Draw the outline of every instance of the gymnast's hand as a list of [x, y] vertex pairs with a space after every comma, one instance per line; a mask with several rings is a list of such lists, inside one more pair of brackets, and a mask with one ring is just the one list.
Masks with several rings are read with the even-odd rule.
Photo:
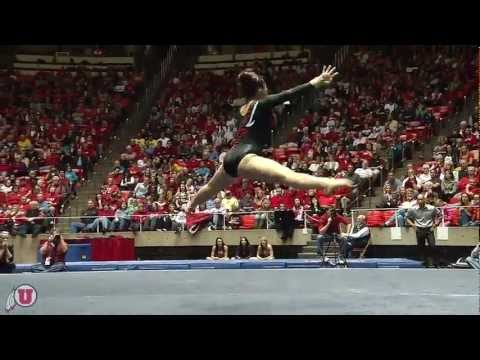
[[314, 86], [315, 88], [319, 88], [323, 86], [328, 86], [333, 80], [336, 75], [338, 75], [338, 72], [334, 72], [336, 68], [335, 67], [331, 67], [331, 65], [328, 65], [328, 67], [323, 66], [323, 70], [321, 74], [310, 81], [310, 84]]

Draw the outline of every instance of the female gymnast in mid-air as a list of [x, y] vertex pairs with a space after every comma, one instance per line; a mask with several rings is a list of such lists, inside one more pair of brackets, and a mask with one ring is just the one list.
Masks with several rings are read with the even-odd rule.
[[240, 94], [247, 99], [247, 103], [240, 108], [240, 114], [243, 120], [235, 136], [234, 145], [225, 156], [222, 164], [207, 184], [200, 189], [187, 206], [187, 212], [193, 212], [198, 205], [203, 203], [231, 184], [239, 176], [247, 179], [271, 183], [278, 183], [298, 189], [307, 189], [322, 188], [329, 192], [338, 187], [352, 187], [352, 182], [347, 179], [337, 179], [318, 177], [293, 171], [273, 160], [262, 156], [262, 150], [269, 147], [272, 127], [272, 108], [287, 101], [298, 97], [315, 89], [328, 86], [337, 74], [332, 66], [324, 67], [321, 74], [307, 83], [282, 92], [277, 94], [269, 95], [265, 80], [250, 69], [242, 71], [236, 79]]

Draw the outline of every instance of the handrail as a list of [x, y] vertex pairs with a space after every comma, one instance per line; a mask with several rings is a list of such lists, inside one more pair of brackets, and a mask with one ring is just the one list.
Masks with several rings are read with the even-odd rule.
[[[19, 220], [23, 221], [28, 220], [41, 220], [74, 219], [88, 219], [111, 218], [116, 218], [116, 215], [100, 216], [102, 215], [92, 216], [63, 216], [29, 217], [24, 215], [17, 217], [0, 217], [0, 221], [5, 220], [7, 221], [12, 220]], [[233, 212], [225, 211], [221, 212], [203, 211], [192, 213], [195, 214], [230, 215], [249, 215], [274, 213], [279, 211], [279, 209], [274, 209], [272, 210], [237, 211]], [[380, 211], [407, 210], [410, 208], [398, 207], [393, 208], [359, 208], [351, 209], [351, 212]], [[133, 215], [133, 214], [128, 217], [143, 218], [147, 218], [155, 216], [175, 216], [179, 213], [163, 213], [161, 214]], [[480, 205], [472, 205], [464, 206], [447, 204], [447, 205], [440, 207], [435, 207], [439, 209], [466, 208], [480, 208]], [[312, 212], [312, 210], [303, 208], [303, 212], [306, 213]], [[324, 209], [328, 209], [330, 206], [319, 206]], [[287, 208], [284, 210], [295, 210], [291, 208]]]
[[[109, 219], [113, 219], [118, 218], [114, 215], [104, 216], [66, 216], [32, 217], [23, 216], [19, 217], [0, 217], [0, 221], [8, 222], [12, 220], [15, 224], [18, 220], [22, 222], [32, 222], [36, 220], [50, 221], [48, 225], [53, 225], [54, 231], [56, 226], [56, 221], [62, 219], [68, 219], [72, 220], [79, 219], [95, 219], [91, 223], [98, 219], [106, 218]], [[220, 212], [215, 213], [211, 211], [196, 212], [195, 214], [223, 215], [223, 229], [226, 230], [226, 217], [234, 215], [247, 215], [268, 214], [272, 214], [280, 210], [278, 208], [273, 210], [256, 210], [252, 211]], [[166, 216], [172, 218], [176, 217], [179, 213], [166, 213], [162, 214], [135, 215], [133, 214], [128, 216], [127, 220], [137, 220], [139, 223], [139, 231], [142, 232], [143, 219], [148, 218], [157, 218]], [[355, 221], [354, 213], [369, 211], [386, 211], [409, 210], [406, 208], [396, 207], [398, 208], [357, 208], [351, 210], [351, 220], [353, 225]], [[445, 226], [445, 209], [466, 208], [480, 208], [480, 205], [471, 205], [467, 206], [447, 204], [445, 207], [437, 207], [441, 212], [442, 226]], [[310, 209], [303, 209], [303, 227], [304, 233], [306, 233], [309, 220], [314, 218], [308, 214], [313, 211]], [[96, 232], [100, 233], [100, 222], [98, 222]], [[267, 231], [270, 227], [269, 222], [267, 221], [266, 225]], [[289, 211], [294, 209], [285, 209]], [[398, 219], [396, 225], [398, 228]]]

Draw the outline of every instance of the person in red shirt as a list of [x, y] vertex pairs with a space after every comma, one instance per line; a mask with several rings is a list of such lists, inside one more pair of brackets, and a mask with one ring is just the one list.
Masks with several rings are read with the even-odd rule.
[[119, 188], [116, 184], [115, 186], [114, 179], [111, 177], [110, 176], [107, 180], [107, 186], [106, 188], [107, 194], [115, 194], [119, 192]]
[[135, 232], [140, 230], [140, 225], [141, 223], [142, 230], [147, 230], [149, 225], [150, 225], [149, 217], [150, 213], [149, 212], [145, 210], [144, 206], [141, 202], [138, 207], [138, 210], [134, 212], [131, 218], [132, 224], [132, 231]]
[[330, 243], [331, 241], [336, 239], [341, 233], [340, 224], [348, 225], [347, 226], [346, 234], [347, 232], [348, 234], [351, 226], [349, 219], [343, 216], [337, 214], [335, 207], [330, 207], [324, 215], [322, 215], [318, 221], [318, 232], [319, 234], [317, 238], [318, 243], [317, 248], [317, 253], [323, 256], [323, 250], [325, 241], [326, 242]]
[[18, 191], [18, 187], [17, 189], [16, 186], [13, 186], [12, 191], [7, 194], [6, 197], [6, 201], [8, 205], [12, 205], [19, 204], [21, 199], [21, 196]]
[[52, 185], [49, 189], [49, 191], [46, 195], [45, 200], [50, 203], [50, 205], [54, 207], [55, 209], [60, 205], [60, 201], [61, 199], [57, 192], [55, 187], [53, 186]]
[[470, 165], [467, 169], [467, 176], [461, 178], [458, 183], [458, 188], [459, 192], [465, 192], [468, 185], [470, 191], [471, 193], [473, 189], [480, 187], [480, 182], [479, 177], [476, 173], [476, 171], [475, 167], [471, 166]]
[[113, 219], [115, 214], [115, 210], [109, 205], [105, 204], [100, 210], [99, 208], [97, 215], [99, 216], [93, 222], [92, 228], [97, 229], [98, 226], [99, 227], [103, 234], [104, 234], [111, 229], [111, 222]]

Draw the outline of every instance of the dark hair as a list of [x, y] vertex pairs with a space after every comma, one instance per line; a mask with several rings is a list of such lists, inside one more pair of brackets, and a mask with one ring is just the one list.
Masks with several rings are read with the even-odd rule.
[[249, 246], [250, 244], [248, 238], [244, 236], [241, 236], [240, 238], [239, 247], [242, 247], [242, 240], [244, 239], [246, 242], [246, 246]]
[[217, 243], [219, 239], [222, 241], [222, 246], [226, 246], [225, 245], [224, 241], [222, 237], [217, 237], [215, 241], [215, 247], [218, 247]]
[[[245, 258], [250, 256], [250, 244], [248, 240], [245, 236], [241, 236], [240, 239], [240, 241], [237, 250], [237, 256], [241, 258]], [[242, 246], [242, 240], [245, 239], [246, 243], [246, 245], [244, 246]]]
[[248, 99], [254, 98], [259, 88], [262, 88], [266, 86], [264, 79], [253, 71], [253, 69], [246, 69], [240, 73], [237, 77], [237, 84], [239, 95]]

